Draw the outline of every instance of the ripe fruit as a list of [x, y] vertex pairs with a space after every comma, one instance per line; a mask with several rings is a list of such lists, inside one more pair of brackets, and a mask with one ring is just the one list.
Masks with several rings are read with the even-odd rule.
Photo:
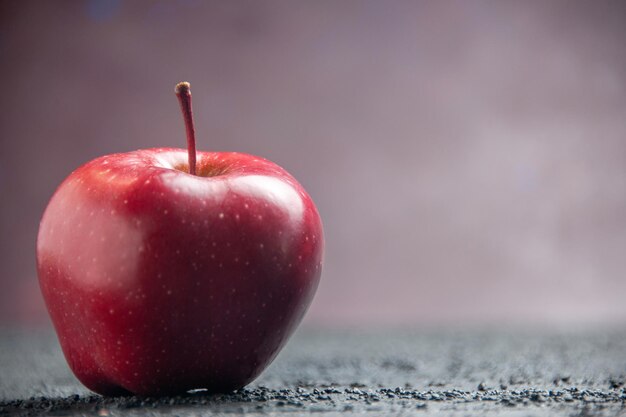
[[196, 388], [224, 391], [240, 388], [255, 378], [274, 358], [305, 314], [320, 280], [323, 252], [323, 230], [316, 206], [300, 184], [286, 171], [268, 160], [243, 153], [196, 152], [188, 83], [176, 86], [187, 127], [188, 150], [164, 148], [142, 150], [100, 157], [75, 170], [55, 192], [41, 220], [37, 243], [37, 263], [40, 285], [64, 353], [73, 372], [91, 390], [106, 395], [130, 393], [149, 396], [179, 393]]

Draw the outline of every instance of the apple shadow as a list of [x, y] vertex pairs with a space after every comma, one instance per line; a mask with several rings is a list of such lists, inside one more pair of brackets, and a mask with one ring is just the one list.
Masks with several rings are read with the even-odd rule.
[[287, 408], [301, 408], [305, 405], [297, 399], [293, 390], [272, 390], [263, 387], [252, 389], [244, 389], [228, 393], [209, 393], [205, 390], [194, 390], [182, 395], [159, 397], [146, 397], [128, 396], [106, 397], [95, 394], [82, 396], [76, 395], [52, 398], [44, 397], [32, 397], [27, 399], [9, 400], [0, 401], [0, 415], [16, 415], [21, 416], [42, 415], [69, 416], [90, 414], [109, 415], [110, 410], [117, 414], [124, 414], [125, 410], [131, 411], [139, 409], [164, 410], [176, 410], [177, 415], [184, 415], [187, 408], [191, 412], [200, 409], [223, 413], [244, 413], [252, 411], [266, 411], [270, 408], [288, 411]]

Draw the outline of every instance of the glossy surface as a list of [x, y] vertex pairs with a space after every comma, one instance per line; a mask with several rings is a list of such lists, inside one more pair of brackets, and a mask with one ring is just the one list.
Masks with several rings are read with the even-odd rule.
[[197, 152], [199, 177], [180, 171], [186, 169], [187, 152], [179, 149], [153, 149], [101, 157], [74, 171], [57, 190], [43, 215], [37, 243], [38, 270], [42, 291], [66, 357], [74, 373], [89, 388], [104, 395], [128, 392], [144, 395], [162, 395], [200, 387], [219, 392], [240, 387], [251, 381], [270, 363], [300, 321], [312, 299], [320, 278], [323, 252], [322, 225], [313, 201], [293, 177], [272, 162], [246, 154]]

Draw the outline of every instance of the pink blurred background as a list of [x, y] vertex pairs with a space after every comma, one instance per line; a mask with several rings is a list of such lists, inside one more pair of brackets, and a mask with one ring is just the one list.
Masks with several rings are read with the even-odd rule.
[[172, 88], [180, 80], [192, 82], [199, 144], [202, 150], [235, 150], [262, 155], [287, 168], [306, 187], [319, 206], [327, 237], [326, 265], [320, 289], [305, 321], [321, 325], [510, 323], [560, 325], [626, 325], [626, 2], [368, 1], [89, 1], [63, 2], [0, 2], [0, 71], [4, 87], [0, 102], [0, 324], [46, 324], [48, 319], [37, 285], [34, 251], [38, 221], [54, 189], [75, 167], [99, 155], [148, 147], [184, 146], [184, 129]]

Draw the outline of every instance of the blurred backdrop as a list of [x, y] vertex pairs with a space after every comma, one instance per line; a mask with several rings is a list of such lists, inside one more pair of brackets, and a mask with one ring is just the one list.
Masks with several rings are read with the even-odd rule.
[[320, 208], [328, 242], [322, 283], [305, 321], [322, 325], [511, 323], [561, 325], [626, 324], [626, 4], [622, 2], [426, 1], [91, 1], [0, 1], [0, 72], [3, 87], [0, 99], [0, 324], [46, 324], [48, 319], [39, 291], [35, 268], [35, 242], [39, 219], [56, 186], [77, 166], [99, 155], [158, 146], [185, 146], [184, 131], [173, 87], [181, 79], [192, 82], [199, 149], [240, 151], [262, 155], [287, 168], [308, 190]]

